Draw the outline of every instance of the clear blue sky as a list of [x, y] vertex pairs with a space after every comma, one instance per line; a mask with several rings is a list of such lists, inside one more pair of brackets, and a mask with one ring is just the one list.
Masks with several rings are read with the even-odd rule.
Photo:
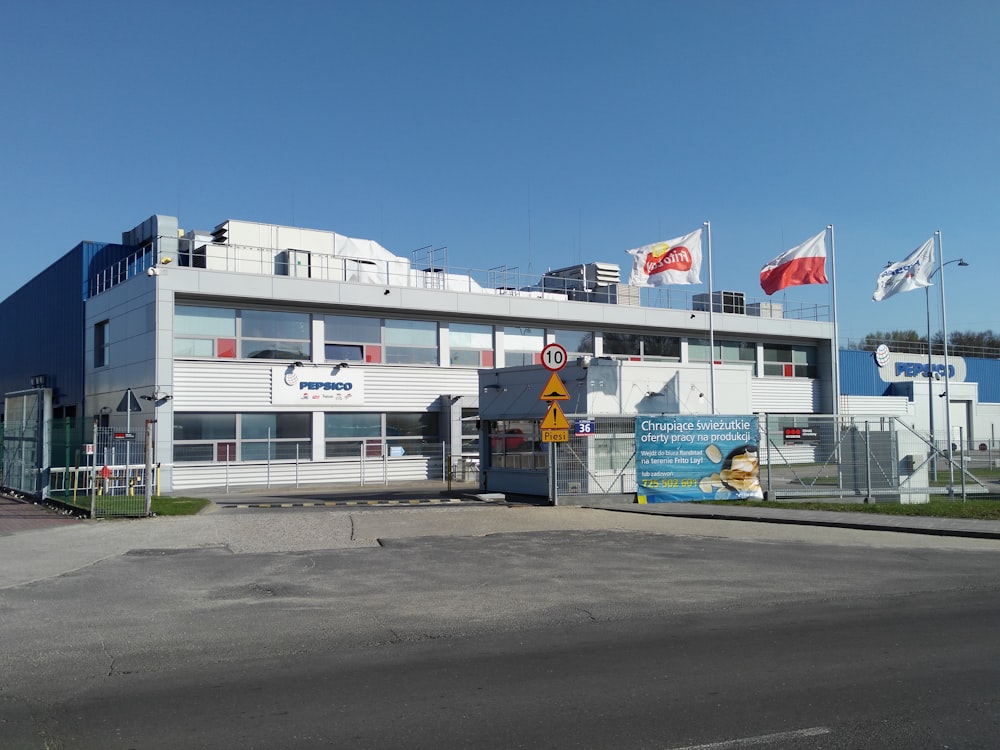
[[[447, 246], [449, 265], [483, 269], [503, 265], [533, 274], [583, 261], [630, 263], [625, 250], [688, 233], [711, 220], [715, 286], [762, 298], [758, 271], [773, 256], [834, 224], [840, 335], [856, 339], [873, 330], [926, 328], [923, 292], [871, 302], [878, 271], [942, 230], [946, 260], [964, 256], [972, 266], [946, 268], [948, 330], [1000, 330], [994, 304], [1000, 259], [994, 245], [1000, 195], [1000, 3], [905, 0], [644, 2], [419, 0], [150, 3], [57, 1], [7, 4], [0, 27], [0, 216], [1, 300], [81, 240], [120, 241], [120, 233], [155, 213], [177, 215], [184, 229], [209, 229], [229, 218], [319, 228], [377, 241], [404, 258], [423, 245]], [[799, 287], [775, 294], [776, 301], [828, 303], [830, 287]]]

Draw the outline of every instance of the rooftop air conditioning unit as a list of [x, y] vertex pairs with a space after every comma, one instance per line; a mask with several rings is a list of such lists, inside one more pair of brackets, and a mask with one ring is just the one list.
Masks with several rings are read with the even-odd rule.
[[767, 302], [756, 302], [747, 304], [746, 315], [765, 318], [783, 318], [783, 309], [781, 303]]
[[718, 291], [710, 293], [700, 293], [692, 296], [692, 309], [696, 311], [709, 311], [709, 300], [711, 295], [711, 311], [715, 312], [737, 314], [742, 315], [746, 314], [745, 295], [741, 292]]
[[545, 273], [542, 283], [544, 289], [556, 291], [579, 290], [592, 291], [597, 288], [620, 284], [620, 267], [616, 264], [592, 262], [549, 271]]

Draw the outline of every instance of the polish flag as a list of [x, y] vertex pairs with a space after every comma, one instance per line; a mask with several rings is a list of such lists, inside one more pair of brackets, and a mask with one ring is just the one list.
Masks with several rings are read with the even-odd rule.
[[803, 243], [786, 251], [769, 262], [761, 269], [760, 280], [762, 289], [768, 295], [790, 286], [828, 283], [825, 271], [826, 247], [826, 230]]

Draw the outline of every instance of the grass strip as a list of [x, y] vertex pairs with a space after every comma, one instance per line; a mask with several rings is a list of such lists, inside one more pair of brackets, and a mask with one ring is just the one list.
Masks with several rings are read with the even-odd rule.
[[725, 501], [702, 501], [700, 504], [742, 507], [780, 508], [802, 510], [861, 513], [890, 515], [988, 520], [1000, 520], [1000, 501], [992, 500], [932, 500], [926, 503], [907, 504], [897, 503], [852, 503], [801, 501], [755, 501], [747, 500]]

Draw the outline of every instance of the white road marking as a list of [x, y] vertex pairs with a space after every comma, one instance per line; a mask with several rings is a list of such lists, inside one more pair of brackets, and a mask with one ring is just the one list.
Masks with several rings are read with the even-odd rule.
[[729, 740], [719, 742], [672, 748], [669, 750], [728, 750], [769, 744], [783, 741], [829, 734], [831, 730], [826, 727], [814, 727], [804, 729]]

